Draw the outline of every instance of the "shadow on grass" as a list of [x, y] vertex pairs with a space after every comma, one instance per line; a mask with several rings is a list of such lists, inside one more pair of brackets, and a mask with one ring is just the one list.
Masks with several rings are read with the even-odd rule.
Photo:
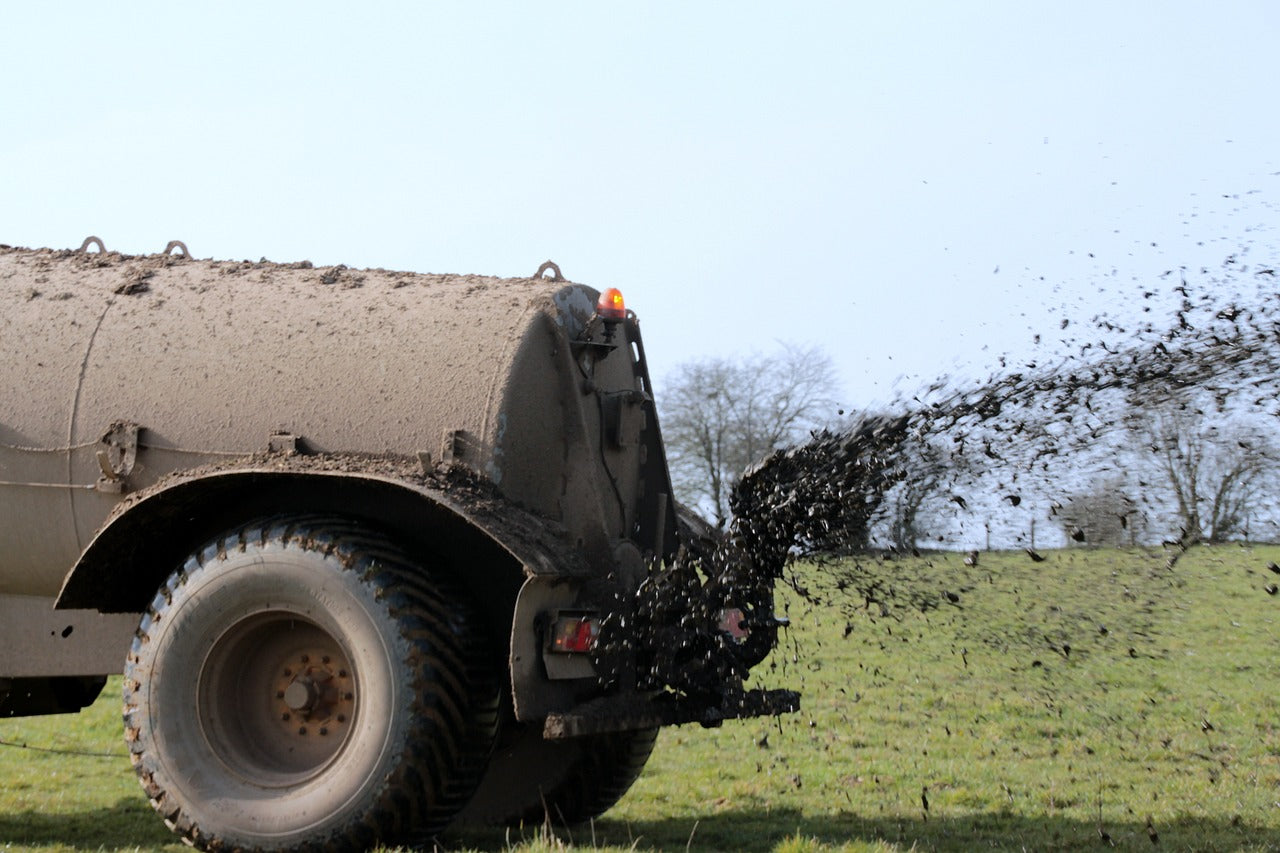
[[[607, 845], [644, 850], [738, 851], [761, 853], [774, 850], [785, 841], [797, 837], [836, 847], [840, 845], [883, 842], [905, 850], [969, 851], [977, 848], [1018, 850], [1139, 849], [1217, 850], [1230, 849], [1280, 850], [1280, 827], [1263, 827], [1229, 815], [1218, 818], [1187, 818], [1153, 826], [1156, 838], [1151, 838], [1144, 816], [1117, 823], [1102, 823], [1059, 817], [988, 813], [932, 818], [868, 818], [849, 813], [809, 818], [792, 809], [774, 809], [767, 811], [726, 811], [702, 817], [623, 822], [607, 819], [556, 834], [563, 841], [584, 849]], [[447, 850], [461, 847], [500, 851], [512, 843], [539, 838], [538, 827], [507, 833], [500, 831], [469, 832], [444, 840]]]
[[[608, 819], [556, 833], [566, 843], [585, 850], [611, 845], [623, 848], [764, 853], [795, 837], [830, 845], [883, 842], [907, 850], [969, 851], [976, 848], [1020, 850], [1125, 849], [1223, 850], [1234, 849], [1280, 850], [1280, 827], [1264, 827], [1227, 816], [1219, 818], [1187, 818], [1153, 826], [1159, 837], [1153, 843], [1143, 817], [1099, 826], [1096, 822], [1057, 817], [991, 813], [933, 818], [868, 818], [848, 813], [810, 818], [793, 809], [773, 809], [766, 811], [724, 811], [705, 816], [626, 822]], [[75, 850], [183, 848], [148, 806], [122, 799], [112, 808], [73, 813], [29, 811], [0, 815], [0, 847], [58, 846]], [[471, 830], [441, 838], [444, 851], [461, 847], [497, 852], [542, 837], [538, 826], [517, 830]]]
[[177, 837], [169, 831], [154, 810], [142, 798], [122, 798], [112, 807], [76, 812], [62, 812], [47, 810], [0, 813], [0, 849], [9, 846], [16, 848], [47, 845], [89, 850], [110, 849], [153, 849], [167, 845], [182, 846]]

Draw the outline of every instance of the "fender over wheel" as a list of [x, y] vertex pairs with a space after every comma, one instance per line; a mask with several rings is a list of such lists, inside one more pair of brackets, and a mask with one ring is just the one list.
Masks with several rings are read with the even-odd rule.
[[563, 827], [594, 819], [616, 804], [639, 777], [655, 745], [658, 728], [600, 734], [560, 740], [544, 740], [540, 726], [511, 723], [494, 753], [478, 791], [459, 816], [460, 822], [476, 825], [550, 824]]
[[172, 829], [197, 846], [215, 849], [359, 849], [432, 835], [448, 823], [470, 796], [488, 758], [496, 728], [498, 680], [488, 666], [486, 640], [462, 597], [439, 578], [429, 577], [384, 538], [350, 522], [301, 517], [251, 525], [208, 544], [170, 576], [143, 617], [128, 657], [124, 681], [124, 718], [131, 759], [151, 802]]

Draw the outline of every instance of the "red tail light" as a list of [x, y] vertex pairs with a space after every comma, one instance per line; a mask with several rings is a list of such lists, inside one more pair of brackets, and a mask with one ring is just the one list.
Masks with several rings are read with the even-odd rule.
[[742, 609], [735, 607], [721, 610], [718, 628], [722, 632], [729, 635], [734, 641], [740, 643], [748, 637], [750, 632], [745, 623], [745, 615]]
[[556, 620], [552, 628], [551, 643], [551, 651], [563, 653], [586, 653], [593, 649], [599, 633], [599, 624], [594, 618], [582, 616], [562, 617]]

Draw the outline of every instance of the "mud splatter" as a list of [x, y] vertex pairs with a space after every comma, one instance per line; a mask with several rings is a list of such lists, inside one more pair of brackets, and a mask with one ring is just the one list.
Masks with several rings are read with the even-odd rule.
[[[1116, 467], [1121, 454], [1139, 440], [1153, 412], [1170, 411], [1249, 421], [1260, 431], [1274, 431], [1280, 410], [1280, 299], [1275, 292], [1273, 264], [1247, 269], [1228, 257], [1219, 276], [1207, 276], [1199, 291], [1180, 274], [1168, 283], [1177, 304], [1164, 319], [1129, 328], [1104, 315], [1074, 324], [1072, 350], [1052, 360], [1030, 360], [962, 388], [941, 381], [879, 414], [862, 418], [844, 429], [815, 432], [808, 442], [778, 451], [742, 478], [732, 496], [733, 519], [725, 545], [693, 556], [667, 577], [666, 593], [686, 601], [665, 609], [688, 613], [691, 599], [703, 628], [715, 618], [715, 606], [698, 589], [723, 588], [727, 600], [754, 601], [756, 625], [772, 615], [768, 584], [783, 580], [812, 603], [834, 604], [848, 619], [846, 637], [862, 619], [880, 623], [886, 638], [912, 612], [957, 620], [993, 578], [984, 576], [980, 553], [901, 561], [884, 536], [897, 494], [926, 482], [953, 513], [972, 515], [978, 505], [993, 513], [1041, 513], [1042, 522], [1058, 525], [1066, 544], [1089, 544], [1084, 528], [1059, 518], [1071, 487]], [[1093, 652], [1135, 657], [1161, 653], [1149, 640], [1163, 606], [1153, 600], [1127, 602], [1102, 625], [1096, 615], [1037, 600], [1034, 590], [1025, 590], [1026, 613], [1017, 635], [993, 637], [970, 631], [965, 641], [1013, 653], [1026, 666], [1068, 665]], [[704, 630], [702, 645], [667, 635], [656, 648], [681, 648], [698, 666], [654, 667], [656, 680], [686, 692], [734, 681], [755, 659], [730, 643], [708, 644]], [[1167, 572], [1196, 537], [1176, 528], [1149, 542], [1156, 566]], [[1017, 543], [1031, 563], [1045, 562], [1033, 539]], [[798, 574], [790, 569], [799, 560], [820, 564], [821, 571]], [[1122, 507], [1121, 529], [1130, 530], [1130, 517], [1142, 508]], [[971, 547], [968, 541], [930, 542], [954, 550]], [[787, 659], [801, 661], [801, 649], [790, 649]], [[1172, 578], [1152, 586], [1168, 593]]]
[[[952, 514], [1036, 513], [1071, 543], [1089, 544], [1085, 530], [1059, 518], [1072, 487], [1117, 467], [1118, 456], [1135, 443], [1153, 412], [1170, 411], [1248, 420], [1261, 430], [1273, 430], [1280, 415], [1280, 298], [1275, 291], [1275, 264], [1246, 267], [1230, 256], [1216, 275], [1206, 273], [1198, 288], [1181, 272], [1162, 279], [1175, 307], [1161, 319], [1128, 326], [1106, 315], [1061, 324], [1074, 332], [1067, 351], [1021, 360], [1001, 359], [1001, 369], [983, 381], [960, 386], [943, 380], [843, 428], [816, 432], [804, 443], [777, 451], [741, 478], [732, 495], [733, 520], [723, 543], [691, 548], [647, 584], [636, 612], [674, 615], [653, 620], [664, 629], [641, 645], [677, 652], [651, 662], [652, 686], [665, 685], [685, 694], [712, 693], [739, 680], [762, 655], [711, 630], [723, 602], [746, 603], [747, 618], [772, 646], [772, 585], [782, 580], [812, 603], [834, 604], [851, 620], [879, 620], [888, 636], [908, 613], [960, 614], [985, 583], [980, 554], [970, 540], [930, 541], [935, 548], [970, 551], [959, 572], [954, 558], [900, 560], [886, 532], [903, 491], [926, 486]], [[1125, 625], [1100, 626], [1094, 614], [1049, 609], [1032, 612], [1033, 590], [1027, 590], [1028, 614], [1019, 636], [971, 636], [971, 642], [1016, 651], [1036, 668], [1105, 646], [1115, 654], [1141, 655], [1150, 622], [1160, 609], [1151, 602], [1135, 603]], [[1171, 568], [1192, 538], [1175, 530], [1166, 534], [1164, 567]], [[1015, 543], [1029, 562], [1044, 562], [1034, 539]], [[819, 563], [823, 570], [799, 575], [790, 569], [800, 560]], [[1127, 531], [1134, 508], [1124, 508], [1120, 522]], [[1154, 301], [1158, 290], [1147, 289], [1139, 298]], [[787, 656], [800, 661], [799, 648]]]
[[[1034, 504], [1048, 508], [1047, 521], [1062, 507], [1064, 486], [1115, 463], [1119, 449], [1130, 445], [1152, 413], [1171, 411], [1249, 421], [1261, 430], [1274, 430], [1280, 411], [1280, 297], [1274, 292], [1275, 266], [1263, 264], [1250, 270], [1228, 257], [1222, 277], [1212, 277], [1199, 292], [1181, 274], [1171, 286], [1178, 305], [1167, 321], [1128, 328], [1101, 314], [1083, 325], [1071, 351], [1051, 364], [1031, 360], [966, 387], [954, 388], [941, 380], [910, 399], [897, 401], [886, 415], [867, 417], [842, 432], [823, 431], [802, 445], [777, 452], [743, 477], [734, 495], [734, 531], [755, 561], [779, 577], [788, 558], [823, 558], [889, 544], [875, 531], [886, 523], [886, 495], [896, 487], [921, 481], [923, 448], [941, 448], [947, 458], [930, 469], [956, 509], [967, 510], [976, 498], [1009, 511]], [[1223, 280], [1249, 287], [1222, 288]], [[944, 547], [964, 547], [964, 542], [943, 542]]]

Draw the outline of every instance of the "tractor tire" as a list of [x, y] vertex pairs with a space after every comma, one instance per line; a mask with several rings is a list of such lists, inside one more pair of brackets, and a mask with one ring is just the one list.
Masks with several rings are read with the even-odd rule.
[[487, 661], [484, 641], [462, 597], [438, 578], [430, 578], [384, 538], [348, 521], [305, 517], [255, 523], [207, 544], [167, 579], [143, 617], [130, 650], [124, 678], [124, 722], [132, 763], [154, 808], [185, 841], [205, 849], [284, 850], [363, 850], [377, 843], [404, 843], [435, 835], [469, 798], [483, 771], [496, 733], [499, 684]]
[[595, 818], [617, 803], [640, 775], [654, 747], [658, 733], [658, 728], [601, 734], [561, 740], [544, 740], [540, 726], [513, 724], [495, 750], [476, 794], [460, 815], [459, 822], [474, 825], [534, 825], [571, 826]]

